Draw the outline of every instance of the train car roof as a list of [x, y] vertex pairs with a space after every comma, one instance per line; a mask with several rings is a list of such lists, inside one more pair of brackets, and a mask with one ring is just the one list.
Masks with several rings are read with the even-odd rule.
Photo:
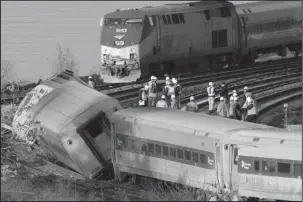
[[[40, 121], [42, 126], [50, 130], [55, 133], [60, 133], [64, 127], [85, 111], [89, 109], [102, 101], [112, 102], [113, 98], [112, 98], [97, 91], [81, 84], [76, 81], [68, 81], [63, 84], [61, 84], [60, 88], [56, 88], [40, 100], [33, 108], [33, 114], [36, 114], [36, 120]], [[98, 109], [102, 111], [102, 108]]]
[[165, 13], [170, 13], [185, 12], [196, 11], [210, 8], [225, 4], [226, 5], [233, 6], [233, 4], [227, 1], [223, 0], [222, 1], [218, 0], [216, 1], [204, 1], [192, 2], [176, 4], [166, 4], [162, 6], [150, 7], [146, 7], [133, 9], [123, 10], [119, 10], [112, 12], [109, 13], [104, 16], [106, 18], [124, 18], [139, 17], [143, 17], [146, 15], [157, 15]]
[[[202, 131], [206, 131], [211, 134], [208, 137], [220, 135], [225, 134], [230, 135], [229, 131], [238, 131], [238, 133], [242, 133], [242, 130], [254, 130], [258, 132], [258, 129], [265, 129], [275, 131], [284, 131], [283, 129], [279, 129], [272, 127], [259, 124], [245, 122], [214, 116], [204, 114], [200, 113], [194, 113], [168, 109], [158, 108], [151, 108], [147, 107], [145, 108], [134, 108], [124, 109], [119, 111], [114, 114], [114, 116], [125, 117], [131, 117], [137, 119], [141, 119], [153, 122], [158, 122], [171, 125], [175, 125], [186, 128], [190, 128], [194, 130]], [[196, 133], [196, 135], [206, 135], [202, 134]], [[270, 134], [275, 134], [274, 132]]]
[[302, 15], [302, 9], [301, 11], [302, 3], [298, 1], [259, 1], [261, 2], [257, 2], [241, 4], [235, 5], [236, 11], [240, 16], [245, 16], [246, 19], [248, 23], [256, 22], [260, 22], [272, 19], [289, 17], [298, 16]]

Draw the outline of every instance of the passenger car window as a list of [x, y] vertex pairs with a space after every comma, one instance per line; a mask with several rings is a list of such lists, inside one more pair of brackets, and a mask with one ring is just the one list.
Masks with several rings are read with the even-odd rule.
[[206, 164], [206, 156], [204, 154], [200, 154], [200, 161], [202, 164]]
[[178, 158], [183, 159], [183, 150], [179, 149], [178, 150]]
[[160, 154], [160, 156], [162, 152], [161, 151], [161, 146], [156, 144], [155, 146], [156, 152], [156, 154]]
[[194, 162], [198, 162], [199, 161], [198, 158], [198, 153], [194, 152], [192, 152], [192, 158]]
[[153, 153], [154, 153], [154, 145], [150, 143], [148, 143], [148, 152]]
[[297, 176], [301, 176], [302, 174], [302, 164], [294, 164], [294, 175]]
[[260, 164], [259, 161], [255, 160], [254, 163], [254, 167], [255, 171], [259, 171]]
[[168, 147], [164, 146], [163, 147], [163, 155], [168, 156]]
[[191, 159], [191, 152], [189, 151], [185, 151], [185, 159], [190, 161]]
[[290, 173], [291, 169], [291, 165], [288, 163], [278, 163], [278, 172], [281, 173]]
[[171, 22], [170, 15], [166, 15], [167, 19], [167, 23], [170, 24], [171, 24]]
[[266, 161], [262, 161], [262, 168], [264, 169], [261, 169], [265, 172], [275, 172], [275, 168], [276, 164], [275, 162]]
[[176, 157], [176, 149], [174, 148], [170, 148], [170, 156], [172, 157]]
[[165, 15], [162, 15], [162, 17], [164, 24], [167, 24], [166, 17]]

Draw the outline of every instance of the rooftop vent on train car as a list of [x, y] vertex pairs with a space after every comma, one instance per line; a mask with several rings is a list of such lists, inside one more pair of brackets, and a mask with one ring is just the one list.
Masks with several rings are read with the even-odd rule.
[[116, 11], [120, 11], [120, 9], [116, 9]]
[[281, 144], [283, 144], [285, 140], [281, 140], [280, 143]]

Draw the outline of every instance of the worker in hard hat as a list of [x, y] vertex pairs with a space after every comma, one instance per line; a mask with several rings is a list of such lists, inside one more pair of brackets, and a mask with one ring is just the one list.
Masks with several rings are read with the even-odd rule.
[[172, 81], [169, 81], [169, 85], [165, 86], [163, 92], [163, 93], [166, 97], [167, 103], [169, 108], [171, 108], [171, 103], [172, 101], [171, 96], [174, 95], [175, 97], [175, 87]]
[[176, 103], [176, 107], [179, 111], [181, 108], [180, 98], [182, 93], [182, 88], [178, 83], [178, 81], [174, 78], [172, 78], [172, 81], [175, 87], [175, 91]]
[[198, 105], [193, 101], [195, 100], [193, 95], [192, 97], [191, 95], [190, 100], [190, 101], [185, 107], [185, 111], [196, 112], [198, 112]]
[[208, 85], [207, 89], [208, 96], [209, 108], [210, 113], [213, 109], [214, 107], [215, 96], [215, 92], [214, 90], [213, 83], [211, 82], [209, 82], [209, 87]]
[[234, 96], [233, 101], [230, 105], [230, 118], [234, 119], [241, 120], [242, 116], [242, 110], [238, 102], [238, 98], [236, 96], [235, 98]]
[[246, 100], [244, 104], [242, 106], [242, 120], [244, 121], [246, 118], [247, 114], [247, 110], [248, 102], [249, 98], [251, 98], [252, 94], [251, 92], [247, 92], [246, 95]]
[[169, 77], [166, 77], [165, 82], [166, 80], [166, 86], [170, 84], [170, 80], [171, 81]]
[[238, 96], [236, 89], [235, 91], [234, 89], [230, 98], [230, 99], [234, 99], [233, 98]]
[[247, 114], [245, 118], [245, 121], [250, 122], [256, 122], [257, 117], [258, 113], [258, 106], [256, 100], [255, 101], [254, 96], [252, 96], [247, 98]]
[[157, 102], [156, 107], [163, 108], [168, 108], [168, 106], [166, 100], [165, 95], [162, 95], [160, 100]]
[[144, 87], [139, 90], [139, 106], [144, 107], [146, 107], [148, 103], [148, 89], [149, 89], [148, 85], [144, 85]]
[[88, 79], [88, 85], [92, 88], [94, 89], [95, 88], [95, 84], [93, 80], [92, 81], [92, 76], [89, 76]]
[[151, 80], [148, 83], [149, 90], [148, 97], [148, 106], [153, 107], [157, 106], [156, 105], [156, 102], [158, 90], [158, 86], [156, 82], [157, 81], [157, 77], [153, 76], [151, 76]]
[[224, 97], [220, 97], [220, 102], [217, 107], [217, 111], [218, 115], [225, 118], [229, 118], [230, 114], [229, 113], [229, 109], [228, 105], [225, 100]]

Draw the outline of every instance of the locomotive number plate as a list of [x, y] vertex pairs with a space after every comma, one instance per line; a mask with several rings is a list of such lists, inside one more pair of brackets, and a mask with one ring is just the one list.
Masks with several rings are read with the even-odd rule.
[[115, 41], [115, 45], [118, 46], [123, 46], [124, 45], [124, 41]]

